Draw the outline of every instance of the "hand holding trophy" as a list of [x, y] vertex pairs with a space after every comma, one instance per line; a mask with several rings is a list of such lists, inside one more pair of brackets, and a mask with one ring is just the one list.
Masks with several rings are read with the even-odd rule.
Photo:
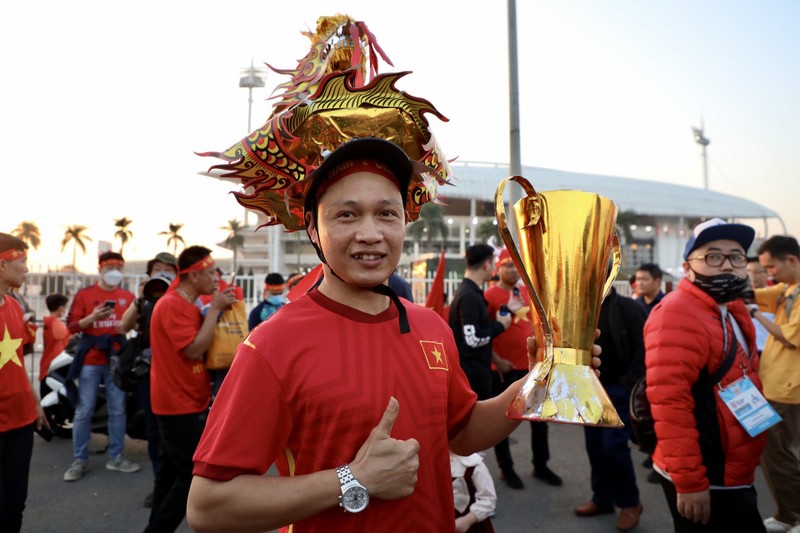
[[[623, 426], [616, 410], [591, 367], [591, 353], [602, 300], [609, 292], [620, 265], [620, 251], [615, 229], [617, 207], [611, 200], [594, 193], [566, 190], [537, 193], [525, 177], [513, 176], [504, 179], [497, 188], [495, 195], [496, 216], [501, 235], [528, 290], [536, 310], [534, 314], [534, 333], [538, 348], [537, 361], [506, 414], [509, 418], [613, 427]], [[509, 181], [517, 182], [527, 194], [513, 206], [519, 245], [518, 249], [508, 227], [503, 199], [504, 190]], [[614, 262], [609, 272], [609, 263], [613, 255]]]

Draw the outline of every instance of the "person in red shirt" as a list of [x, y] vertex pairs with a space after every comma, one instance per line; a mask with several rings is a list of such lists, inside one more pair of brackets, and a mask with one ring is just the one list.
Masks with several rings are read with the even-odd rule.
[[47, 296], [45, 300], [46, 305], [50, 314], [43, 319], [43, 340], [44, 348], [40, 363], [39, 379], [42, 384], [47, 376], [52, 360], [58, 355], [64, 351], [70, 339], [70, 334], [66, 326], [61, 319], [66, 314], [68, 299], [64, 294], [55, 293]]
[[[189, 525], [196, 530], [267, 530], [281, 527], [283, 531], [455, 531], [452, 483], [449, 467], [449, 449], [462, 456], [492, 446], [520, 424], [503, 416], [517, 389], [478, 403], [459, 364], [457, 349], [449, 325], [430, 309], [403, 303], [386, 285], [399, 260], [405, 233], [406, 211], [414, 165], [398, 145], [375, 137], [350, 140], [332, 152], [308, 179], [303, 218], [309, 238], [323, 260], [324, 277], [318, 288], [282, 307], [265, 323], [254, 330], [240, 346], [230, 372], [210, 412], [207, 428], [195, 454], [194, 477], [188, 503]], [[275, 462], [281, 476], [262, 475]]]
[[[504, 248], [495, 261], [499, 281], [483, 293], [487, 303], [489, 316], [494, 316], [498, 313], [511, 312], [509, 307], [515, 308], [510, 326], [492, 341], [494, 373], [492, 387], [494, 395], [501, 394], [513, 383], [528, 373], [528, 360], [526, 350], [526, 338], [532, 334], [533, 318], [533, 309], [527, 290], [520, 290], [519, 282], [520, 276], [511, 259], [510, 253]], [[534, 477], [554, 486], [560, 486], [563, 480], [548, 467], [549, 453], [547, 423], [531, 421], [531, 446]], [[508, 439], [504, 439], [494, 447], [497, 461], [503, 475], [503, 480], [513, 488], [522, 488], [523, 483], [514, 470]], [[508, 305], [514, 300], [522, 300], [518, 305]]]
[[[156, 302], [150, 325], [150, 339], [152, 358], [150, 374], [151, 408], [156, 417], [161, 444], [154, 486], [152, 507], [146, 531], [160, 532], [177, 530], [185, 515], [187, 498], [192, 476], [192, 457], [203, 430], [210, 400], [210, 383], [204, 360], [205, 353], [212, 340], [217, 319], [225, 308], [236, 301], [234, 287], [219, 290], [216, 268], [209, 249], [201, 246], [189, 246], [178, 257], [178, 277], [167, 292]], [[199, 295], [213, 295], [204, 318], [196, 302]]]
[[[120, 330], [121, 318], [135, 298], [133, 293], [120, 287], [124, 268], [124, 259], [120, 253], [106, 252], [99, 256], [99, 280], [94, 284], [75, 293], [67, 318], [67, 327], [71, 333], [81, 333], [81, 341], [70, 368], [66, 384], [68, 396], [76, 407], [73, 423], [73, 462], [64, 475], [64, 481], [78, 481], [88, 470], [88, 446], [91, 433], [91, 422], [100, 383], [104, 383], [108, 413], [108, 432], [109, 442], [106, 469], [126, 473], [137, 472], [141, 467], [123, 456], [126, 421], [126, 393], [116, 386], [112, 378], [108, 357], [125, 341]], [[74, 390], [73, 378], [78, 378], [78, 391]]]
[[33, 447], [33, 432], [47, 424], [37, 393], [30, 383], [24, 367], [22, 345], [25, 333], [22, 309], [17, 301], [7, 295], [9, 288], [19, 288], [24, 282], [27, 271], [26, 258], [27, 245], [19, 238], [0, 232], [0, 532], [17, 532], [21, 530], [23, 512], [27, 495], [30, 464]]

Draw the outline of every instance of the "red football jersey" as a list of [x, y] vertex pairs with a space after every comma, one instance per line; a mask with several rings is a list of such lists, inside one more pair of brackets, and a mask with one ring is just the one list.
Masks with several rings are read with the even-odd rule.
[[3, 305], [0, 305], [0, 433], [22, 427], [32, 423], [37, 419], [36, 409], [24, 362], [22, 344], [25, 335], [22, 310], [17, 301], [9, 296], [5, 296]]
[[284, 306], [244, 340], [211, 410], [206, 430], [195, 454], [195, 475], [226, 481], [240, 474], [263, 475], [274, 461], [282, 476], [302, 475], [335, 468], [351, 461], [381, 418], [392, 395], [399, 401], [399, 415], [391, 432], [394, 439], [418, 439], [420, 467], [414, 494], [396, 501], [373, 499], [363, 513], [349, 514], [336, 507], [294, 524], [292, 531], [384, 531], [388, 526], [395, 531], [454, 531], [452, 480], [449, 468], [449, 441], [467, 423], [476, 399], [459, 365], [458, 353], [449, 326], [436, 313], [417, 305], [406, 305], [411, 333], [399, 334], [398, 310], [392, 305], [380, 315], [370, 315], [335, 302], [316, 290]]
[[43, 321], [43, 340], [44, 344], [43, 353], [40, 362], [40, 369], [39, 380], [41, 381], [45, 379], [51, 363], [56, 356], [63, 352], [69, 342], [70, 334], [65, 324], [58, 318], [54, 316], [46, 316]]
[[[96, 336], [107, 334], [114, 335], [118, 334], [117, 329], [124, 313], [135, 299], [134, 294], [124, 289], [117, 287], [109, 291], [103, 289], [97, 284], [79, 290], [74, 297], [67, 318], [67, 325], [70, 332], [75, 333], [82, 331], [86, 334]], [[88, 328], [81, 330], [77, 322], [92, 313], [94, 308], [108, 300], [115, 300], [116, 304], [111, 315], [105, 319], [93, 322]], [[107, 365], [107, 357], [105, 353], [93, 348], [85, 356], [84, 365]]]
[[151, 320], [150, 336], [152, 355], [150, 375], [152, 412], [158, 415], [177, 415], [201, 412], [207, 408], [210, 400], [210, 379], [203, 360], [195, 361], [188, 359], [182, 352], [194, 340], [201, 326], [203, 318], [197, 306], [184, 300], [177, 291], [169, 291], [159, 299], [155, 306]]
[[[510, 361], [516, 370], [528, 370], [529, 366], [527, 351], [526, 339], [532, 335], [532, 323], [533, 319], [531, 302], [526, 288], [520, 288], [520, 295], [524, 301], [523, 307], [514, 313], [511, 326], [492, 340], [493, 350], [501, 357]], [[499, 284], [495, 284], [484, 292], [484, 297], [487, 302], [489, 315], [493, 317], [499, 310], [502, 305], [507, 305], [512, 292], [501, 288]]]

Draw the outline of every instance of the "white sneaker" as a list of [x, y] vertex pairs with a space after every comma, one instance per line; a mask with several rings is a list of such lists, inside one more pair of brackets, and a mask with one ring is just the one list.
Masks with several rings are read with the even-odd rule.
[[121, 454], [115, 458], [107, 461], [106, 465], [106, 469], [126, 473], [132, 473], [136, 472], [140, 470], [140, 465], [125, 458]]
[[69, 482], [79, 480], [88, 470], [88, 465], [86, 461], [79, 459], [74, 459], [71, 465], [64, 475], [64, 480]]
[[789, 524], [782, 522], [778, 520], [773, 517], [770, 517], [764, 520], [764, 525], [768, 533], [786, 533], [792, 530], [796, 529], [799, 531], [793, 531], [790, 533], [800, 533], [800, 526], [794, 528]]

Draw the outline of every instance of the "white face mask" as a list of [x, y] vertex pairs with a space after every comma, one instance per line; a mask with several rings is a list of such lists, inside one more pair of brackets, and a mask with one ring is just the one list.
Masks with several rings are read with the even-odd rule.
[[102, 279], [104, 283], [108, 285], [113, 287], [117, 286], [121, 283], [123, 276], [122, 272], [118, 270], [110, 270], [102, 273]]

